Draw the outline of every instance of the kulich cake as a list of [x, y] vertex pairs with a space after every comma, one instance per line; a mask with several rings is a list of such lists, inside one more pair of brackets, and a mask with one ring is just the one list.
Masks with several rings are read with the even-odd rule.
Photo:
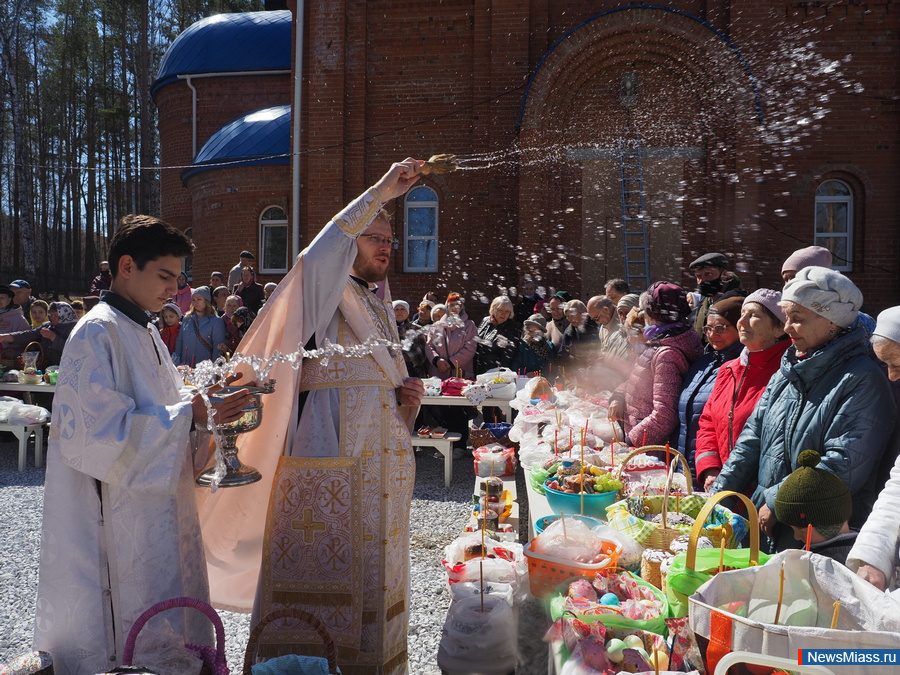
[[[671, 542], [669, 546], [669, 551], [676, 555], [687, 551], [689, 546], [689, 535], [682, 535]], [[699, 536], [697, 544], [697, 549], [702, 549], [715, 548], [709, 538], [705, 536]]]
[[[686, 514], [669, 512], [667, 515], [667, 527], [678, 525], [692, 526], [694, 523], [694, 518]], [[650, 521], [658, 524], [662, 524], [662, 513], [653, 516]]]
[[670, 561], [675, 557], [670, 552], [659, 549], [648, 548], [643, 552], [641, 560], [641, 577], [649, 583], [658, 588], [662, 587], [661, 567], [664, 561]]

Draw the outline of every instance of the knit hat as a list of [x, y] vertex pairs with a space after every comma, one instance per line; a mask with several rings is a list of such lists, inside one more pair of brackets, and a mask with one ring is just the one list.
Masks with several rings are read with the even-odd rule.
[[689, 316], [691, 309], [687, 302], [686, 293], [683, 288], [674, 283], [660, 281], [652, 284], [646, 293], [646, 306], [643, 295], [641, 300], [640, 307], [649, 316], [655, 320], [670, 323], [682, 322]]
[[887, 309], [878, 314], [875, 329], [873, 335], [884, 337], [895, 342], [900, 343], [900, 306], [896, 306]]
[[524, 321], [524, 327], [536, 327], [542, 330], [546, 330], [546, 326], [547, 322], [545, 317], [538, 313], [532, 315]]
[[192, 290], [192, 298], [199, 295], [205, 299], [207, 303], [212, 304], [212, 297], [211, 292], [208, 286], [201, 286]]
[[585, 304], [581, 300], [573, 299], [566, 303], [565, 310], [567, 314], [572, 313], [576, 313], [585, 314], [587, 311]]
[[845, 328], [851, 326], [856, 319], [863, 300], [862, 294], [852, 281], [840, 273], [824, 267], [812, 266], [801, 269], [794, 278], [785, 285], [782, 295], [783, 300], [797, 303], [828, 319], [839, 326]]
[[830, 268], [832, 264], [832, 253], [827, 249], [820, 246], [810, 246], [793, 252], [784, 262], [781, 269], [782, 273], [789, 271], [796, 272], [806, 267], [815, 266]]
[[617, 310], [627, 309], [628, 310], [639, 306], [640, 295], [636, 293], [630, 293], [623, 296], [619, 301], [617, 305]]
[[720, 253], [712, 252], [700, 256], [689, 265], [689, 269], [693, 270], [704, 267], [715, 267], [723, 269], [728, 269], [730, 265], [728, 258], [724, 255]]
[[849, 519], [852, 513], [852, 498], [848, 487], [841, 478], [829, 470], [816, 468], [820, 461], [820, 454], [813, 450], [804, 450], [798, 457], [799, 467], [784, 480], [775, 498], [775, 514], [778, 521], [792, 526], [804, 528], [810, 524], [816, 527], [842, 524]]
[[736, 324], [741, 315], [741, 310], [744, 298], [740, 297], [731, 297], [717, 301], [711, 305], [708, 314], [709, 316], [716, 315], [720, 316], [730, 323], [732, 326], [736, 326]]
[[168, 309], [176, 313], [180, 320], [183, 316], [183, 313], [180, 308], [176, 303], [169, 302], [164, 304], [160, 311], [161, 314], [162, 310]]
[[437, 304], [430, 300], [423, 300], [423, 301], [419, 303], [419, 308], [426, 306], [432, 309], [436, 306], [436, 305]]
[[0, 285], [0, 294], [6, 294], [10, 299], [14, 298], [14, 291], [7, 285]]
[[437, 311], [441, 311], [445, 314], [449, 313], [448, 312], [447, 306], [444, 304], [442, 304], [438, 303], [440, 304], [435, 304], [432, 308], [432, 314]]
[[574, 299], [570, 292], [563, 290], [555, 292], [554, 297], [558, 298], [563, 302], [568, 302]]
[[781, 292], [765, 288], [761, 288], [753, 292], [744, 299], [742, 307], [750, 303], [756, 303], [767, 309], [783, 327], [786, 321], [785, 313], [778, 303], [782, 301], [782, 296]]
[[409, 305], [406, 301], [400, 300], [396, 300], [392, 302], [393, 309], [399, 308], [397, 307], [403, 307], [408, 313], [409, 311]]

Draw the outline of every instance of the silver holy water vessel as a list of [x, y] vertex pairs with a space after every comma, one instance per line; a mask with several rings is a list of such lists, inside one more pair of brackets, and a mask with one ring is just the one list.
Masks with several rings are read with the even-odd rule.
[[[238, 435], [258, 428], [262, 420], [262, 395], [273, 393], [276, 380], [269, 380], [262, 386], [227, 386], [209, 397], [212, 403], [221, 401], [224, 396], [237, 391], [248, 390], [252, 398], [244, 409], [241, 417], [229, 423], [216, 425], [224, 438], [222, 449], [226, 472], [218, 484], [219, 488], [245, 486], [259, 481], [262, 477], [257, 469], [243, 464], [238, 457], [236, 442]], [[215, 467], [202, 473], [196, 480], [197, 484], [206, 487], [212, 487]]]

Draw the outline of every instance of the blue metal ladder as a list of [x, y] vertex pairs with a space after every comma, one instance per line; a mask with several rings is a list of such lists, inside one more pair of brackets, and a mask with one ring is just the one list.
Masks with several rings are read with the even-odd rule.
[[634, 141], [618, 140], [618, 157], [624, 250], [624, 278], [633, 291], [646, 290], [650, 284], [649, 253], [647, 223], [645, 208], [641, 145], [639, 136], [635, 134]]

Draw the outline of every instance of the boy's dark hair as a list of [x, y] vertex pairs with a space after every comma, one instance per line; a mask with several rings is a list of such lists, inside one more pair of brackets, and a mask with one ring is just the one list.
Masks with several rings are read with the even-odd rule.
[[194, 247], [190, 240], [181, 231], [162, 220], [153, 216], [129, 214], [121, 219], [110, 244], [108, 258], [113, 278], [117, 275], [119, 262], [122, 256], [129, 255], [134, 259], [139, 270], [143, 270], [148, 262], [169, 255], [184, 257], [192, 255]]

